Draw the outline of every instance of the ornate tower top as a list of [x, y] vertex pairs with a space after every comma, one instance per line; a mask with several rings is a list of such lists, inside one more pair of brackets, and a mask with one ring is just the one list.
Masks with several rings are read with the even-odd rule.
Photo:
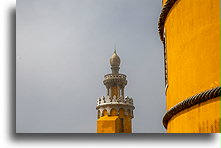
[[119, 73], [120, 65], [120, 57], [116, 54], [116, 48], [113, 54], [110, 59], [110, 63], [112, 72], [111, 74], [107, 74], [104, 76], [104, 80], [103, 82], [106, 87], [106, 97], [102, 96], [101, 98], [98, 98], [97, 103], [96, 109], [98, 110], [98, 119], [103, 116], [105, 116], [105, 114], [106, 112], [108, 116], [112, 116], [112, 113], [111, 113], [113, 109], [116, 110], [117, 114], [115, 115], [119, 115], [120, 110], [124, 110], [124, 115], [131, 119], [131, 118], [135, 117], [133, 115], [133, 111], [135, 108], [133, 105], [133, 99], [127, 96], [125, 98], [124, 93], [124, 89], [127, 84], [126, 75], [122, 74]]
[[117, 55], [116, 50], [117, 49], [115, 49], [113, 54], [110, 59], [110, 63], [112, 72], [112, 74], [118, 74], [119, 72], [120, 66], [119, 68], [120, 64], [120, 57]]

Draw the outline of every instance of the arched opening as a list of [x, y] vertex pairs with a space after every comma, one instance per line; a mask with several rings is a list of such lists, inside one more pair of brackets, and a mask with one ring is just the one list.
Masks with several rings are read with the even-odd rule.
[[108, 115], [107, 110], [105, 108], [102, 113], [102, 116], [104, 116]]
[[110, 113], [112, 116], [116, 116], [117, 114], [117, 110], [113, 108], [114, 109], [111, 109]]
[[125, 113], [124, 115], [125, 111], [123, 108], [120, 108], [119, 111], [119, 115], [120, 117], [124, 117]]
[[129, 117], [131, 117], [131, 110], [129, 108], [127, 111]]
[[100, 110], [98, 110], [97, 117], [98, 120], [100, 117]]

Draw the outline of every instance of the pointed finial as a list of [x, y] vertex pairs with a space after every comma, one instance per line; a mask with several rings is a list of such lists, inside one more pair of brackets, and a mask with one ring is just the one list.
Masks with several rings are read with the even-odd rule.
[[116, 55], [116, 43], [114, 46], [114, 52]]

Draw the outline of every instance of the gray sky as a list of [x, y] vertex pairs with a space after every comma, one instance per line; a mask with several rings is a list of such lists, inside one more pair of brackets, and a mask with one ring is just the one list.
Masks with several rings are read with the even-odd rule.
[[26, 132], [30, 133], [34, 132], [47, 133], [92, 133], [96, 132], [96, 101], [98, 97], [105, 96], [106, 91], [103, 82], [103, 75], [111, 72], [109, 63], [109, 59], [114, 51], [114, 43], [117, 47], [117, 52], [121, 59], [121, 66], [120, 72], [127, 75], [128, 84], [125, 90], [125, 95], [133, 97], [135, 106], [133, 124], [133, 133], [144, 133], [165, 132], [162, 122], [162, 117], [165, 112], [164, 75], [163, 47], [158, 34], [157, 27], [158, 19], [161, 9], [161, 0], [52, 0], [18, 0], [16, 12], [16, 49], [17, 47], [16, 57], [16, 131], [21, 133]]

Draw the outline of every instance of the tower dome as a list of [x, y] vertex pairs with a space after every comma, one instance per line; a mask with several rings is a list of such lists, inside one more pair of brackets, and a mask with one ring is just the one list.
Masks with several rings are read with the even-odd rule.
[[117, 54], [116, 51], [116, 49], [110, 59], [110, 65], [113, 67], [118, 67], [120, 64], [120, 58]]

